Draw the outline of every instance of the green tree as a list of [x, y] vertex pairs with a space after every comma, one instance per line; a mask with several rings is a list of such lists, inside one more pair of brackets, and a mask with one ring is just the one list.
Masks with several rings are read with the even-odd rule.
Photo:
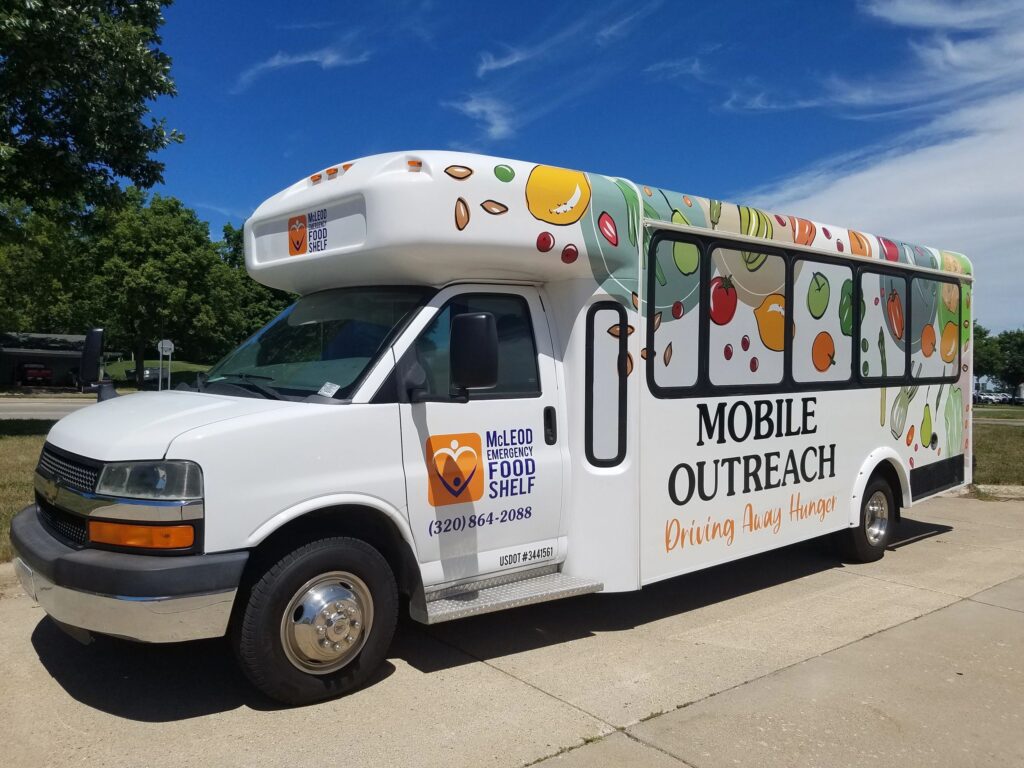
[[[175, 94], [168, 56], [159, 49], [158, 29], [164, 22], [162, 10], [171, 0], [5, 0], [0, 7], [0, 200], [19, 200], [31, 209], [50, 199], [76, 210], [110, 199], [120, 192], [119, 180], [124, 179], [143, 189], [162, 181], [163, 165], [151, 156], [183, 136], [166, 128], [164, 119], [148, 119], [150, 101]], [[0, 206], [0, 217], [12, 214], [9, 206]], [[19, 222], [0, 218], [10, 228]]]
[[217, 244], [222, 261], [233, 272], [231, 286], [235, 295], [233, 303], [240, 315], [237, 322], [238, 326], [243, 329], [243, 336], [250, 335], [268, 322], [297, 298], [286, 292], [266, 287], [250, 278], [245, 268], [244, 245], [244, 230], [229, 223], [223, 226], [223, 240]]
[[[91, 298], [93, 315], [108, 331], [109, 345], [132, 351], [137, 361], [144, 360], [162, 337], [175, 341], [176, 355], [193, 361], [208, 362], [227, 352], [246, 332], [243, 313], [238, 309], [238, 270], [226, 264], [209, 238], [207, 224], [177, 199], [156, 195], [148, 205], [144, 193], [129, 187], [123, 205], [97, 209], [91, 219], [94, 235], [87, 244], [97, 269], [86, 291]], [[137, 364], [136, 382], [142, 383], [143, 367]]]
[[1003, 331], [998, 337], [998, 342], [1002, 355], [1002, 363], [998, 375], [1014, 392], [1024, 381], [1024, 330]]
[[981, 377], [998, 377], [1002, 366], [1003, 356], [999, 341], [987, 328], [975, 322], [973, 332], [973, 369], [974, 375]]

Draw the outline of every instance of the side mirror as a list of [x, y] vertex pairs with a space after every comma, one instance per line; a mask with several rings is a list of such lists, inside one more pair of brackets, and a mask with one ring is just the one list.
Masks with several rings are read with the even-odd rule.
[[79, 368], [79, 379], [82, 387], [88, 387], [100, 380], [100, 364], [103, 352], [104, 342], [104, 330], [100, 328], [94, 328], [87, 331]]
[[455, 390], [484, 389], [494, 387], [498, 382], [498, 339], [495, 319], [492, 313], [485, 312], [459, 314], [453, 318], [451, 328], [450, 355], [451, 384]]

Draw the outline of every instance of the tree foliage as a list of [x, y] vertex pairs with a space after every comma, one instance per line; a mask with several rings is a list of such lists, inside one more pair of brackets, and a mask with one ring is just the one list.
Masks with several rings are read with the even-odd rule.
[[973, 368], [975, 376], [984, 377], [999, 377], [1002, 361], [1002, 355], [998, 338], [992, 335], [987, 328], [975, 322], [973, 334]]
[[1015, 330], [1002, 332], [998, 338], [1002, 356], [1002, 363], [999, 375], [1000, 379], [1014, 390], [1024, 382], [1024, 330]]
[[[157, 31], [163, 22], [162, 10], [171, 0], [5, 0], [0, 7], [0, 201], [21, 201], [29, 209], [60, 204], [76, 209], [109, 200], [120, 192], [119, 180], [126, 179], [137, 187], [148, 188], [161, 181], [164, 166], [152, 154], [183, 137], [167, 129], [164, 120], [149, 118], [149, 103], [158, 97], [175, 95], [169, 57], [160, 50]], [[0, 206], [0, 215], [14, 213], [18, 207]]]
[[[142, 192], [130, 187], [116, 205], [98, 207], [74, 227], [37, 209], [23, 214], [23, 237], [0, 248], [0, 325], [5, 330], [79, 334], [92, 325], [106, 328], [108, 349], [134, 353], [136, 360], [152, 357], [157, 340], [168, 337], [176, 343], [176, 357], [202, 363], [213, 362], [277, 314], [292, 300], [288, 294], [266, 288], [252, 280], [245, 271], [240, 229], [226, 225], [224, 242], [210, 241], [207, 224], [176, 198], [155, 195], [150, 202]], [[137, 366], [137, 378], [143, 375], [142, 366]]]

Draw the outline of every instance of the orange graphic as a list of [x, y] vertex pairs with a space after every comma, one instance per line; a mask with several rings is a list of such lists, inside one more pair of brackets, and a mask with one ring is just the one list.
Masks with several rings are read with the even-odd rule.
[[427, 440], [425, 453], [428, 477], [428, 502], [435, 507], [475, 501], [482, 498], [484, 490], [484, 471], [482, 465], [482, 446], [479, 434], [473, 433], [430, 436]]
[[287, 231], [289, 250], [289, 255], [293, 256], [307, 254], [307, 219], [306, 215], [292, 216], [288, 221], [288, 231]]

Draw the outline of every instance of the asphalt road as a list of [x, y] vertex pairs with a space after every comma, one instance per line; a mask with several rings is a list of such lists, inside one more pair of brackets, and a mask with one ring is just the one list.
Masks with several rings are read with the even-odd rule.
[[517, 766], [550, 759], [550, 768], [609, 766], [1006, 766], [1024, 762], [1024, 503], [945, 498], [916, 507], [900, 527], [898, 546], [877, 564], [844, 566], [820, 543], [804, 544], [655, 585], [639, 593], [587, 596], [429, 627], [403, 621], [388, 662], [372, 685], [341, 700], [299, 709], [282, 709], [253, 692], [235, 673], [231, 656], [221, 641], [146, 647], [112, 640], [84, 648], [60, 632], [16, 586], [9, 566], [0, 566], [0, 765], [227, 766], [330, 764], [373, 766]]
[[0, 398], [0, 420], [7, 419], [34, 419], [57, 420], [73, 412], [96, 402], [94, 398], [43, 398], [39, 397], [11, 398]]

